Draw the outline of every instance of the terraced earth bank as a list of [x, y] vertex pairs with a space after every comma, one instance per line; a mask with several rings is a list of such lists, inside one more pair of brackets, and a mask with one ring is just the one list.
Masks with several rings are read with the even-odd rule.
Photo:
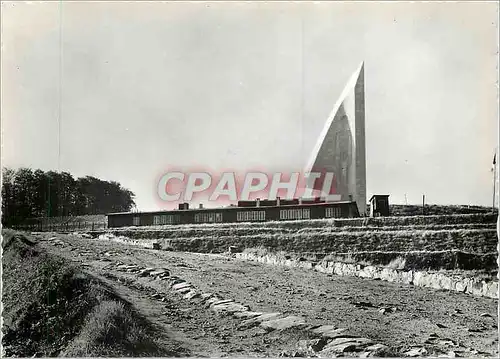
[[[65, 257], [107, 283], [118, 293], [134, 305], [135, 310], [159, 327], [176, 333], [176, 337], [191, 355], [220, 356], [311, 356], [324, 357], [347, 356], [397, 356], [498, 357], [498, 300], [452, 291], [418, 287], [408, 284], [323, 273], [301, 268], [268, 265], [238, 258], [229, 252], [258, 247], [267, 251], [283, 251], [276, 243], [288, 243], [288, 253], [319, 257], [344, 255], [345, 260], [356, 260], [356, 253], [374, 253], [361, 259], [386, 265], [410, 252], [414, 255], [417, 248], [437, 253], [445, 241], [450, 249], [466, 254], [468, 270], [459, 260], [446, 261], [449, 270], [467, 272], [494, 280], [495, 270], [486, 257], [496, 255], [495, 218], [484, 215], [471, 216], [456, 216], [451, 219], [389, 219], [385, 224], [379, 219], [366, 223], [343, 221], [315, 221], [228, 225], [183, 226], [145, 230], [141, 228], [90, 233], [83, 235], [43, 233], [34, 234], [40, 245], [49, 252]], [[420, 269], [431, 268], [437, 269], [446, 256], [433, 254], [425, 261], [410, 262], [402, 266], [418, 265]], [[380, 249], [398, 247], [405, 248], [391, 251], [380, 254]], [[153, 249], [153, 243], [160, 243], [163, 250]], [[349, 233], [366, 233], [357, 239]], [[105, 240], [117, 235], [120, 240]], [[393, 238], [398, 245], [389, 243]]]
[[[490, 268], [496, 268], [497, 238], [496, 222], [498, 216], [490, 214], [468, 214], [464, 215], [393, 217], [317, 220], [281, 221], [277, 222], [215, 224], [120, 228], [94, 232], [94, 237], [100, 234], [110, 234], [132, 240], [139, 240], [146, 244], [156, 242], [165, 250], [213, 253], [225, 253], [230, 245], [240, 249], [261, 247], [269, 251], [282, 251], [305, 254], [313, 254], [320, 257], [337, 253], [389, 252], [400, 252], [425, 251], [430, 252], [454, 250], [481, 256], [492, 255], [486, 265]], [[462, 269], [473, 269], [472, 265]], [[479, 267], [484, 267], [484, 262]]]

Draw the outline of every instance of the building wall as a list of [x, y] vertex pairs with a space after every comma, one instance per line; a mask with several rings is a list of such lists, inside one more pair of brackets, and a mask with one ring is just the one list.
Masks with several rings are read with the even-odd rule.
[[108, 215], [108, 227], [144, 226], [186, 224], [220, 223], [257, 222], [275, 220], [295, 220], [329, 218], [341, 218], [358, 217], [359, 214], [354, 203], [326, 203], [318, 205], [295, 205], [268, 207], [245, 207], [229, 208], [186, 210], [140, 213], [121, 213]]

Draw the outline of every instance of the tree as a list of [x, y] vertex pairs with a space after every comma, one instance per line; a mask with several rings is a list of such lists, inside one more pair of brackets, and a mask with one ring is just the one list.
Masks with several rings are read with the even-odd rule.
[[7, 221], [14, 217], [15, 206], [14, 199], [15, 195], [14, 190], [14, 183], [15, 171], [9, 168], [2, 168], [2, 194], [1, 192], [2, 200], [2, 223], [5, 225], [9, 225], [11, 224]]
[[135, 205], [133, 192], [121, 186], [117, 181], [104, 181], [91, 176], [75, 179], [69, 172], [62, 172], [34, 170], [27, 168], [22, 168], [15, 170], [8, 168], [2, 168], [2, 222], [5, 226], [18, 225], [31, 218], [44, 217], [69, 216], [91, 214], [102, 214], [120, 211], [128, 211]]

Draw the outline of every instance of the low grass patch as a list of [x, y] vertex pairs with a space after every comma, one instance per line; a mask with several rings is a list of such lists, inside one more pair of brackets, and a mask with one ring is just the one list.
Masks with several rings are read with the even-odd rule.
[[[473, 205], [424, 205], [424, 213], [427, 215], [445, 215], [468, 214], [485, 214], [492, 213], [492, 208], [488, 207]], [[422, 214], [422, 205], [390, 205], [390, 213], [394, 216], [414, 216]], [[495, 213], [498, 213], [498, 210], [495, 210]]]
[[122, 301], [110, 300], [105, 300], [97, 304], [85, 319], [81, 331], [61, 354], [61, 356], [70, 357], [94, 357], [103, 356], [107, 357], [132, 356], [157, 356], [164, 355], [157, 344], [154, 339], [156, 335], [148, 323], [138, 316], [134, 312], [130, 305], [126, 304]]

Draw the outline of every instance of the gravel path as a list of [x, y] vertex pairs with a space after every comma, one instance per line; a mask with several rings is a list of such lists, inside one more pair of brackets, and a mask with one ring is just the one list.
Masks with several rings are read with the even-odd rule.
[[[411, 350], [418, 354], [445, 354], [460, 356], [498, 356], [497, 300], [470, 296], [464, 294], [352, 277], [333, 276], [297, 268], [275, 267], [219, 255], [158, 251], [138, 248], [117, 243], [83, 239], [72, 236], [56, 235], [64, 243], [54, 245], [53, 241], [42, 241], [41, 245], [53, 252], [87, 265], [89, 269], [105, 275], [113, 274], [113, 270], [106, 268], [110, 261], [156, 268], [167, 268], [170, 273], [186, 280], [201, 291], [216, 293], [251, 307], [252, 311], [267, 312], [280, 312], [287, 315], [297, 315], [304, 318], [308, 324], [329, 325], [346, 329], [354, 335], [371, 339], [388, 346], [396, 353], [400, 355]], [[158, 322], [163, 320], [165, 325], [175, 328], [193, 351], [203, 355], [277, 355], [283, 350], [292, 350], [291, 340], [297, 341], [304, 338], [262, 332], [257, 329], [241, 332], [232, 318], [218, 316], [202, 308], [195, 308], [174, 296], [168, 298], [179, 313], [190, 314], [169, 319], [159, 319], [158, 314], [146, 305], [150, 299], [139, 299], [140, 294], [135, 293], [138, 309]], [[161, 284], [131, 275], [128, 281], [135, 282], [144, 287], [159, 290]], [[48, 238], [48, 234], [41, 237]]]

